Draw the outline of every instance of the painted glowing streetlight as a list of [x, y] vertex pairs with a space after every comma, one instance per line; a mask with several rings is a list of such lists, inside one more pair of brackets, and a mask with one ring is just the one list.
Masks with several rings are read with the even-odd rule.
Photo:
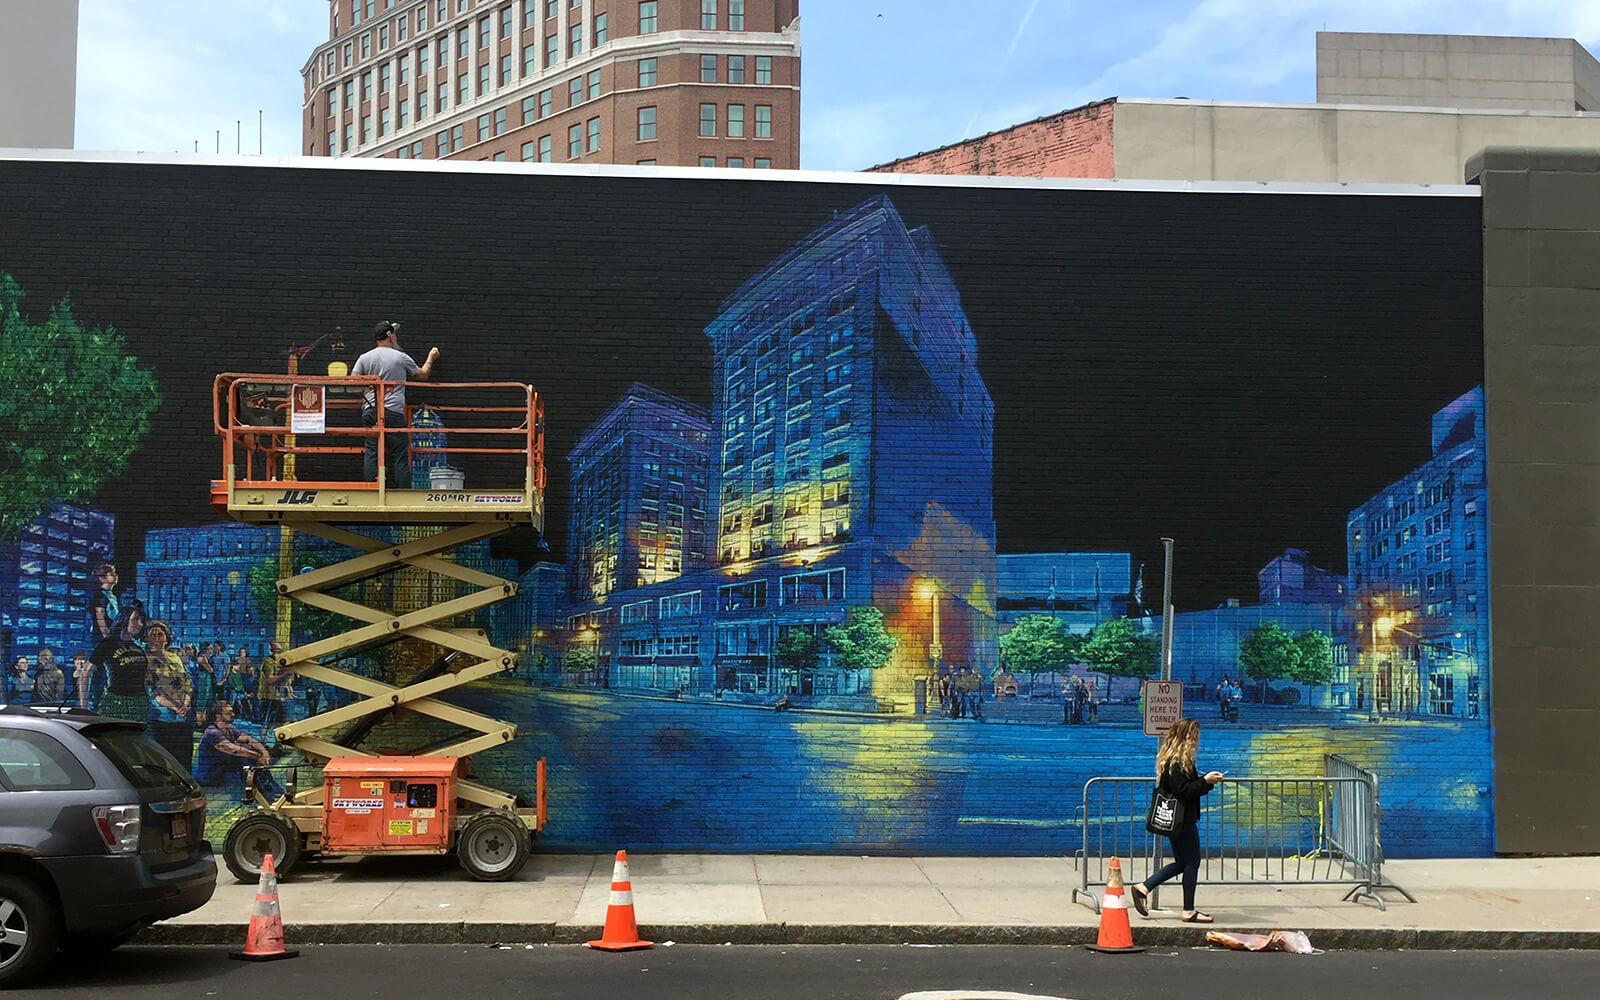
[[928, 653], [931, 664], [931, 676], [936, 679], [939, 674], [939, 665], [942, 658], [943, 650], [940, 638], [939, 605], [939, 587], [937, 581], [930, 578], [923, 581], [919, 589], [919, 595], [930, 601], [931, 615], [931, 641], [928, 647]]

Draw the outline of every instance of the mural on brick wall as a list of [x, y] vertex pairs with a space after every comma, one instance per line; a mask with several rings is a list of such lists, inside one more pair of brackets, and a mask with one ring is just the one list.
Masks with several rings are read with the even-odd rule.
[[[269, 655], [347, 627], [337, 615], [278, 602], [275, 580], [350, 554], [328, 541], [220, 520], [206, 506], [211, 375], [353, 361], [372, 318], [401, 318], [415, 353], [443, 343], [447, 380], [526, 379], [546, 399], [551, 480], [544, 540], [469, 546], [455, 558], [520, 583], [519, 596], [470, 620], [520, 656], [515, 670], [454, 700], [518, 724], [519, 740], [473, 760], [480, 780], [524, 791], [536, 756], [550, 761], [550, 848], [1060, 853], [1078, 846], [1071, 818], [1088, 777], [1148, 772], [1155, 742], [1141, 730], [1140, 682], [1159, 675], [1163, 533], [1177, 537], [1172, 675], [1204, 729], [1204, 757], [1234, 775], [1321, 775], [1324, 754], [1340, 753], [1382, 776], [1388, 854], [1490, 853], [1487, 523], [1478, 298], [1472, 201], [1342, 197], [1344, 216], [1309, 198], [1001, 191], [682, 181], [363, 175], [378, 192], [414, 191], [443, 219], [486, 191], [531, 213], [566, 200], [653, 202], [677, 220], [628, 214], [586, 223], [605, 247], [522, 247], [470, 278], [409, 265], [357, 269], [341, 284], [297, 256], [315, 215], [197, 249], [184, 302], [161, 298], [185, 260], [162, 256], [172, 211], [198, 222], [225, 210], [179, 193], [197, 179], [245, 205], [286, 196], [332, 205], [353, 190], [330, 171], [219, 177], [200, 168], [157, 168], [148, 205], [114, 194], [136, 253], [111, 263], [60, 233], [0, 241], [1, 383], [39, 389], [6, 393], [0, 555], [6, 697], [13, 702], [68, 702], [139, 720], [213, 791], [213, 834], [234, 817], [241, 764], [296, 764], [274, 746], [273, 727], [332, 707], [344, 693], [273, 670]], [[397, 648], [370, 654], [358, 669], [402, 683], [430, 654]], [[436, 598], [405, 577], [373, 598], [404, 610]], [[1427, 252], [1394, 244], [1393, 207], [1413, 218]], [[207, 351], [184, 349], [207, 323], [246, 333], [206, 340]], [[1276, 242], [1297, 226], [1311, 231], [1297, 261]], [[421, 387], [410, 419], [444, 430]], [[375, 217], [351, 245], [380, 244], [389, 221]], [[524, 268], [543, 277], [536, 292], [504, 279]], [[741, 210], [709, 219], [703, 206], [724, 198]], [[413, 454], [418, 485], [437, 458]], [[291, 274], [310, 288], [277, 298]]]

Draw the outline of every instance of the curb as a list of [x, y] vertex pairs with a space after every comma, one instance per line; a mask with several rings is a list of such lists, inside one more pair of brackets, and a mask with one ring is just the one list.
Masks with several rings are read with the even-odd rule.
[[[679, 944], [792, 945], [1083, 945], [1096, 943], [1097, 928], [1089, 926], [905, 924], [809, 924], [753, 923], [735, 924], [640, 925], [641, 936]], [[298, 945], [489, 944], [579, 944], [600, 937], [601, 925], [541, 923], [417, 922], [286, 923], [285, 938]], [[1344, 951], [1443, 950], [1600, 950], [1600, 931], [1527, 931], [1333, 927], [1302, 929], [1318, 949]], [[141, 931], [134, 943], [145, 945], [186, 946], [237, 945], [244, 929], [238, 924], [158, 924]], [[1140, 927], [1138, 944], [1155, 948], [1203, 947], [1206, 933], [1200, 928]], [[1273, 928], [1210, 928], [1264, 934]]]

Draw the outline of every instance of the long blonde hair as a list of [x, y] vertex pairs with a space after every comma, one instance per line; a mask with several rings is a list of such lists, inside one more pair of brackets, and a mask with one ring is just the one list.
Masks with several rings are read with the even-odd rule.
[[1158, 780], [1170, 769], [1178, 768], [1188, 770], [1194, 767], [1200, 729], [1198, 723], [1188, 718], [1181, 718], [1161, 737], [1156, 758], [1156, 772]]

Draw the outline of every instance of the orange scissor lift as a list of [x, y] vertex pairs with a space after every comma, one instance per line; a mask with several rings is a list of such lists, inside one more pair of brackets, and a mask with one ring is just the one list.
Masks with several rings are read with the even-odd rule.
[[[537, 759], [533, 799], [480, 785], [466, 777], [470, 756], [512, 741], [517, 727], [442, 700], [449, 690], [514, 669], [516, 653], [494, 646], [482, 629], [454, 627], [453, 620], [517, 596], [517, 583], [452, 561], [450, 551], [526, 525], [543, 529], [543, 404], [531, 386], [518, 383], [413, 383], [409, 394], [429, 393], [426, 406], [408, 405], [403, 427], [386, 424], [387, 406], [376, 406], [377, 424], [367, 428], [360, 418], [365, 391], [386, 403], [399, 385], [374, 378], [226, 373], [216, 377], [213, 395], [213, 428], [223, 441], [223, 478], [212, 482], [211, 502], [218, 511], [242, 522], [283, 528], [277, 588], [281, 612], [289, 600], [352, 619], [351, 629], [270, 656], [264, 665], [347, 693], [334, 708], [275, 727], [275, 738], [324, 768], [321, 786], [300, 790], [291, 767], [281, 796], [271, 801], [247, 775], [244, 795], [251, 809], [231, 825], [223, 859], [241, 882], [255, 880], [268, 853], [281, 874], [309, 855], [454, 854], [474, 878], [503, 881], [517, 874], [545, 820], [545, 760]], [[404, 490], [387, 483], [385, 452], [396, 434], [410, 438], [413, 453], [478, 464], [491, 485], [421, 483]], [[413, 712], [446, 726], [451, 737], [401, 753], [376, 753], [361, 747], [378, 722]], [[345, 666], [404, 638], [445, 651], [401, 685]], [[393, 594], [394, 574], [411, 569], [462, 583], [442, 588], [451, 595], [422, 607], [376, 608], [333, 593]], [[356, 551], [342, 562], [295, 573], [290, 556], [290, 531], [307, 533]], [[369, 440], [377, 445], [377, 481], [361, 481], [362, 455]], [[373, 525], [394, 527], [388, 539], [356, 529]], [[299, 478], [301, 464], [321, 478]], [[412, 419], [426, 409], [428, 422]]]

